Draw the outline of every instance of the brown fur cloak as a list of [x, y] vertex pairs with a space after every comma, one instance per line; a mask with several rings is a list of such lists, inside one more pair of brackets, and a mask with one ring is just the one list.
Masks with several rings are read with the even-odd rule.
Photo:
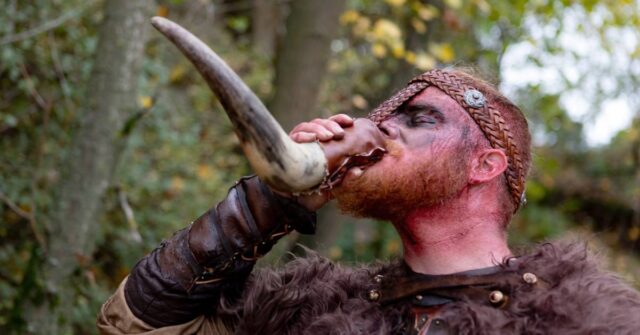
[[[208, 313], [184, 324], [161, 328], [153, 328], [132, 314], [124, 300], [122, 286], [103, 307], [98, 318], [98, 328], [102, 334], [160, 334], [164, 335], [195, 334], [406, 334], [409, 329], [410, 300], [386, 305], [368, 300], [368, 292], [377, 285], [373, 277], [381, 273], [393, 283], [407, 275], [408, 268], [400, 262], [390, 264], [356, 267], [344, 267], [310, 252], [308, 256], [298, 258], [279, 269], [269, 268], [254, 271], [250, 276], [239, 299], [221, 298], [212, 302]], [[542, 245], [513, 261], [499, 264], [499, 270], [535, 274], [544, 287], [519, 281], [502, 283], [505, 293], [509, 295], [509, 303], [501, 308], [473, 300], [463, 299], [446, 305], [439, 317], [447, 323], [451, 334], [640, 334], [640, 294], [613, 274], [600, 270], [597, 262], [582, 243], [556, 243]]]
[[[640, 294], [613, 274], [599, 270], [595, 260], [581, 243], [543, 244], [517, 260], [518, 271], [533, 273], [549, 284], [545, 291], [534, 290], [525, 282], [510, 287], [511, 300], [507, 308], [500, 309], [468, 301], [449, 303], [441, 316], [450, 326], [451, 334], [640, 334]], [[404, 267], [398, 264], [353, 268], [337, 265], [312, 253], [306, 257], [297, 259], [281, 269], [264, 269], [257, 272], [249, 281], [241, 303], [225, 309], [225, 313], [237, 313], [239, 320], [234, 327], [237, 334], [377, 334], [405, 333], [408, 308], [406, 303], [395, 304], [384, 307], [367, 299], [367, 292], [375, 285], [371, 279], [375, 274], [383, 273], [390, 278], [403, 275]]]

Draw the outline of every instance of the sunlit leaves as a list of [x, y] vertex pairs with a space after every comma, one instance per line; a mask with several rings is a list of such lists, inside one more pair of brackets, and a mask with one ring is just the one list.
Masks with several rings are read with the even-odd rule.
[[437, 63], [435, 58], [428, 54], [423, 52], [419, 53], [415, 56], [415, 61], [414, 63], [416, 67], [417, 68], [424, 71], [429, 70], [435, 68], [435, 67]]
[[[428, 24], [441, 18], [441, 10], [433, 5], [414, 0], [400, 1], [386, 1], [378, 0], [388, 6], [390, 11], [387, 15], [381, 16], [377, 13], [369, 13], [352, 9], [348, 9], [341, 15], [340, 22], [349, 28], [352, 35], [356, 38], [366, 42], [373, 57], [380, 59], [391, 57], [411, 65], [420, 70], [427, 70], [435, 67], [438, 62], [447, 63], [452, 62], [456, 56], [453, 48], [450, 43], [414, 45], [409, 49], [407, 45], [407, 38], [413, 34], [423, 35], [426, 37], [429, 30]], [[455, 0], [450, 5], [454, 7], [458, 6]]]
[[398, 7], [404, 5], [406, 2], [406, 0], [385, 0], [385, 2], [391, 6], [396, 7]]
[[372, 39], [384, 42], [390, 45], [400, 42], [402, 37], [402, 33], [399, 27], [393, 22], [387, 19], [378, 19], [374, 24], [372, 31]]
[[183, 62], [181, 62], [172, 67], [169, 76], [169, 80], [171, 83], [175, 83], [183, 79], [188, 70], [187, 65]]
[[139, 104], [140, 108], [147, 109], [151, 108], [153, 106], [153, 102], [152, 97], [148, 96], [140, 96], [138, 99], [138, 106]]
[[382, 58], [386, 56], [387, 54], [387, 49], [384, 44], [380, 43], [373, 43], [371, 47], [371, 51], [374, 56], [378, 58]]
[[489, 13], [491, 9], [491, 5], [486, 1], [488, 0], [475, 0], [471, 1], [480, 9], [480, 11], [484, 13], [485, 14]]
[[431, 5], [425, 5], [418, 3], [414, 6], [418, 16], [421, 20], [428, 21], [432, 20], [440, 16], [440, 11], [435, 6]]
[[159, 5], [156, 9], [156, 16], [167, 17], [169, 13], [169, 9], [167, 6], [163, 5]]
[[359, 94], [355, 94], [352, 98], [351, 100], [354, 107], [355, 107], [362, 110], [366, 110], [369, 106], [369, 105], [367, 101], [363, 96]]
[[460, 9], [462, 6], [462, 0], [446, 0], [444, 1], [447, 6], [453, 9]]
[[432, 54], [441, 61], [445, 63], [448, 63], [453, 61], [455, 57], [455, 53], [451, 45], [447, 43], [432, 43], [429, 45], [429, 49]]
[[427, 28], [426, 24], [422, 21], [415, 18], [412, 18], [411, 20], [411, 24], [413, 28], [416, 32], [420, 34], [424, 34], [427, 30]]
[[341, 15], [340, 20], [341, 24], [346, 25], [351, 24], [355, 22], [361, 17], [359, 13], [355, 10], [347, 10]]

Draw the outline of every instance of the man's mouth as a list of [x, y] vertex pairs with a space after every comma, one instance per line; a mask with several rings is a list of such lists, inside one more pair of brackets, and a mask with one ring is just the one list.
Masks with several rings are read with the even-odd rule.
[[367, 153], [359, 154], [351, 156], [344, 164], [329, 176], [325, 185], [330, 189], [340, 184], [347, 175], [347, 173], [357, 176], [363, 175], [365, 169], [375, 164], [384, 158], [387, 153], [386, 149], [378, 147]]

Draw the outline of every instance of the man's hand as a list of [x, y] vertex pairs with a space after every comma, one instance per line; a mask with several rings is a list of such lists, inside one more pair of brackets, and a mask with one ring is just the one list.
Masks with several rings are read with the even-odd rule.
[[326, 119], [316, 119], [312, 121], [298, 124], [289, 134], [293, 140], [299, 143], [305, 143], [317, 141], [325, 142], [332, 140], [338, 140], [343, 138], [345, 134], [344, 128], [347, 128], [353, 126], [354, 120], [349, 116], [345, 114], [338, 114]]
[[[327, 142], [344, 138], [345, 134], [344, 128], [352, 127], [354, 122], [352, 118], [345, 114], [338, 114], [326, 119], [315, 119], [309, 122], [304, 122], [299, 124], [290, 132], [289, 136], [295, 141], [299, 143], [306, 143], [318, 141], [323, 142]], [[296, 201], [311, 211], [316, 211], [328, 202], [331, 198], [330, 192], [326, 191], [321, 191], [319, 193], [301, 196]]]

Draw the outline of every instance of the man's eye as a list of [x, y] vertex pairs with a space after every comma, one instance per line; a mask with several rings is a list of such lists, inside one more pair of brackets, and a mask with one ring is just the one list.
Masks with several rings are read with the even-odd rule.
[[411, 120], [413, 124], [419, 125], [420, 124], [436, 124], [437, 122], [436, 118], [432, 116], [426, 115], [414, 115]]

